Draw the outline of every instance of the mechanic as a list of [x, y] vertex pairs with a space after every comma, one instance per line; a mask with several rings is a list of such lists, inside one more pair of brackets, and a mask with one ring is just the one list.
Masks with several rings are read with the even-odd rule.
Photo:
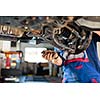
[[[69, 67], [67, 68], [66, 69], [63, 63], [60, 67], [62, 67], [62, 69], [64, 73], [63, 74], [63, 78], [62, 83], [79, 83], [79, 81], [76, 75]], [[60, 54], [60, 56], [64, 61], [64, 57], [63, 59], [64, 54], [65, 54], [66, 57], [66, 53], [64, 53], [64, 51], [65, 50], [61, 50], [57, 48], [54, 48], [54, 51], [58, 53], [59, 56]]]
[[[63, 51], [61, 49], [61, 52], [63, 52], [63, 56], [59, 55], [56, 60], [55, 57], [52, 57], [54, 53], [53, 51], [47, 51], [45, 52], [44, 50], [43, 55], [43, 57], [46, 59], [59, 66], [63, 66], [63, 73], [64, 71], [63, 78], [63, 82], [85, 82], [83, 83], [87, 82], [85, 83], [90, 82], [100, 82], [100, 75], [96, 70], [94, 67], [90, 67], [93, 65], [89, 62], [86, 52], [87, 51], [82, 52], [79, 54], [70, 54], [69, 56], [67, 51]], [[73, 78], [73, 79], [67, 77], [69, 77], [69, 76]], [[68, 72], [68, 69], [70, 71]], [[71, 74], [67, 74], [69, 73], [70, 73]], [[72, 80], [69, 80], [70, 79]]]
[[76, 74], [79, 82], [84, 83], [96, 83], [100, 82], [100, 74], [96, 71], [94, 67], [92, 67], [92, 65], [89, 61], [87, 57], [86, 51], [82, 52], [78, 54], [70, 54], [69, 56], [67, 51], [63, 51], [64, 53], [63, 52], [63, 57], [58, 54], [58, 53], [51, 50], [47, 50], [42, 52], [44, 54], [41, 56], [47, 60], [52, 62], [52, 63], [57, 65], [59, 66], [63, 66], [63, 72], [64, 70], [63, 78], [63, 82], [66, 82], [64, 83], [68, 82], [67, 78], [67, 74], [66, 72], [67, 68], [70, 68], [72, 72]]
[[[89, 46], [86, 51], [89, 59], [90, 61], [94, 66], [99, 73], [100, 73], [100, 63], [97, 51], [97, 42], [100, 42], [100, 31], [94, 31], [93, 33], [93, 37], [91, 42]], [[66, 82], [64, 81], [72, 83], [79, 82], [79, 81], [75, 73], [69, 68], [67, 68], [65, 73], [66, 73], [63, 79], [63, 82]], [[54, 50], [60, 54], [60, 56], [62, 56], [64, 52], [63, 51], [56, 48]], [[63, 72], [65, 68], [64, 67], [63, 65]], [[67, 81], [66, 78], [65, 77], [67, 77]]]

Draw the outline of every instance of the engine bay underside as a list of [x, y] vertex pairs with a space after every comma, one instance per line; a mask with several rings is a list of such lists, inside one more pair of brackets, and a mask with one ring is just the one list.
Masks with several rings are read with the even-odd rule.
[[[71, 16], [0, 16], [0, 39], [5, 40], [16, 41], [23, 38], [24, 39], [31, 39], [33, 36], [38, 37], [51, 44], [55, 47], [66, 50], [70, 53], [79, 53], [86, 49], [89, 45], [91, 41], [92, 37], [91, 29], [92, 30], [96, 30], [100, 29], [99, 20], [100, 18], [94, 17], [95, 18], [89, 17], [85, 17]], [[92, 26], [94, 25], [95, 27]]]

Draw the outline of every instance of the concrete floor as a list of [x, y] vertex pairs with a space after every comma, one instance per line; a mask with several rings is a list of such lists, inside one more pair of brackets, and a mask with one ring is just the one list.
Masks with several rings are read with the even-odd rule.
[[29, 75], [25, 75], [27, 76], [14, 77], [6, 78], [2, 78], [0, 79], [0, 83], [61, 83], [61, 78], [59, 77], [43, 76], [39, 76]]
[[25, 83], [29, 82], [27, 83], [31, 82], [35, 82], [42, 83], [40, 82], [45, 83], [61, 83], [61, 78], [56, 77], [44, 76], [35, 76], [30, 75], [26, 76], [22, 76], [21, 80], [20, 78], [20, 83]]

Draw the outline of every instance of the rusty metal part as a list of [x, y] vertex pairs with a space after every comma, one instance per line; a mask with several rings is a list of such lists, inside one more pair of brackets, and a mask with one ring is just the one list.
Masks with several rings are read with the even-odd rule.
[[90, 43], [92, 35], [93, 34], [87, 34], [87, 29], [82, 28], [81, 25], [77, 24], [75, 17], [71, 16], [38, 16], [27, 16], [23, 17], [19, 16], [13, 17], [15, 16], [12, 16], [8, 17], [0, 17], [0, 35], [8, 37], [14, 37], [18, 38], [23, 37], [23, 35], [27, 36], [28, 37], [26, 38], [31, 37], [35, 36], [38, 37], [51, 44], [55, 47], [59, 48], [60, 49], [64, 49], [68, 51], [70, 53], [79, 53], [83, 51], [87, 48]]
[[75, 28], [76, 26], [79, 27], [79, 26], [75, 25], [75, 27], [73, 25], [71, 26], [68, 24], [73, 23], [75, 22], [72, 22], [72, 18], [70, 19], [61, 21], [61, 20], [62, 19], [58, 20], [54, 18], [54, 20], [50, 22], [43, 25], [42, 23], [42, 27], [40, 31], [38, 33], [36, 30], [32, 32], [34, 36], [37, 36], [41, 38], [54, 46], [60, 49], [64, 49], [68, 51], [70, 53], [79, 53], [85, 50], [86, 50], [86, 49], [89, 45], [91, 41], [92, 37], [92, 34], [89, 34], [89, 32], [86, 32], [88, 31], [81, 28], [77, 28], [81, 30], [76, 30], [76, 28]]
[[13, 27], [6, 25], [0, 25], [0, 35], [8, 36], [17, 37], [23, 37], [21, 36], [25, 33], [24, 32], [21, 28]]

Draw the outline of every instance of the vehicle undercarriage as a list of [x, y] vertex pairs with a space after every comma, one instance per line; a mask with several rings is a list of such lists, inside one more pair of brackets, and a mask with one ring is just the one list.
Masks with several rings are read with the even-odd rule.
[[100, 17], [94, 16], [95, 17], [83, 16], [0, 16], [0, 39], [14, 41], [16, 41], [20, 39], [31, 39], [33, 36], [38, 37], [41, 39], [42, 39], [48, 43], [52, 44], [55, 47], [66, 50], [70, 53], [76, 53], [76, 54], [81, 52], [86, 49], [89, 45], [91, 41], [92, 37], [92, 33], [91, 31], [100, 29], [100, 22], [99, 24]]

